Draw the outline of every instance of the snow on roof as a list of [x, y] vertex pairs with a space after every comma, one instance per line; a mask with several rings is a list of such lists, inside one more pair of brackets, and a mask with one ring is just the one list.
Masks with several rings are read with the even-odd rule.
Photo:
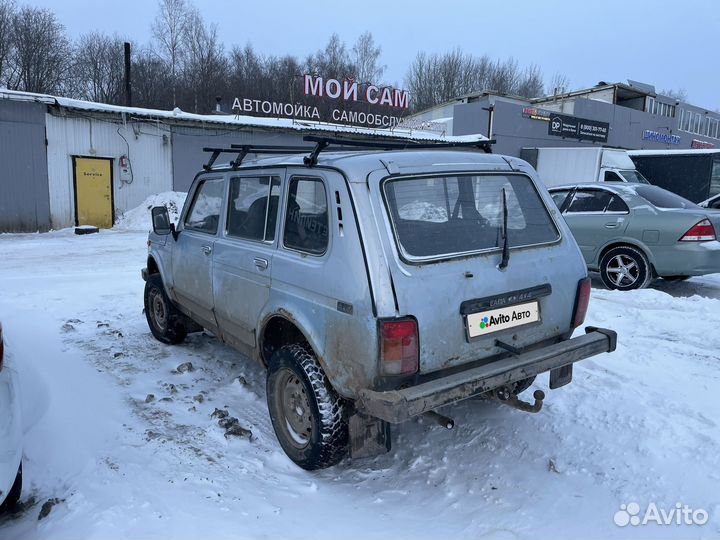
[[29, 101], [54, 105], [69, 109], [103, 113], [127, 114], [131, 116], [148, 118], [156, 120], [196, 122], [206, 124], [228, 125], [301, 131], [326, 132], [330, 135], [344, 135], [351, 134], [368, 136], [431, 142], [461, 142], [466, 143], [487, 141], [487, 137], [480, 134], [459, 136], [445, 135], [423, 130], [403, 128], [385, 129], [354, 126], [284, 118], [258, 117], [234, 115], [205, 115], [185, 112], [177, 108], [171, 111], [105, 104], [51, 95], [17, 91], [0, 88], [0, 99], [7, 99], [17, 101]]
[[666, 150], [629, 150], [628, 154], [632, 156], [641, 156], [664, 155], [688, 155], [711, 154], [720, 152], [720, 149], [670, 149]]

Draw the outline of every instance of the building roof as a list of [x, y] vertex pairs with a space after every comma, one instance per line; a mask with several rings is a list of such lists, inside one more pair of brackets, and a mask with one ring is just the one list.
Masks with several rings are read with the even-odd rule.
[[262, 129], [319, 133], [326, 135], [359, 135], [359, 136], [431, 142], [478, 142], [488, 140], [482, 135], [457, 136], [445, 135], [419, 129], [397, 128], [392, 129], [372, 128], [284, 118], [258, 117], [239, 115], [204, 115], [186, 112], [176, 108], [171, 111], [105, 104], [51, 95], [0, 89], [0, 99], [41, 103], [66, 109], [98, 113], [125, 115], [136, 118], [142, 118], [169, 123], [182, 123], [186, 122], [209, 125], [245, 127]]

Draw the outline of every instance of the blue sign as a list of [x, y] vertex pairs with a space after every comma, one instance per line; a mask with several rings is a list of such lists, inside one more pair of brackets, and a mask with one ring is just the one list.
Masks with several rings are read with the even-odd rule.
[[670, 144], [679, 145], [681, 140], [680, 136], [670, 134], [662, 133], [650, 130], [644, 130], [642, 135], [642, 139], [656, 142], [666, 144]]

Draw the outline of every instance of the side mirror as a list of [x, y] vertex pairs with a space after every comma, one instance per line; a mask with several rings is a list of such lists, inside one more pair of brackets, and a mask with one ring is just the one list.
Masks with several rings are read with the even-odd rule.
[[151, 212], [153, 229], [154, 234], [165, 235], [172, 234], [174, 239], [176, 237], [176, 233], [174, 224], [170, 220], [166, 206], [158, 206], [152, 208]]

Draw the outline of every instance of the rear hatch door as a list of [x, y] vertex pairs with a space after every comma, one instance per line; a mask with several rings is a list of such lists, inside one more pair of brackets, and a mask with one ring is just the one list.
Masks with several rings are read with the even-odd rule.
[[[508, 171], [421, 174], [371, 181], [370, 187], [379, 227], [386, 232], [382, 235], [397, 300], [398, 316], [413, 316], [418, 322], [420, 345], [420, 371], [427, 372], [452, 367], [496, 355], [506, 351], [496, 340], [521, 350], [570, 330], [578, 283], [587, 273], [579, 252], [546, 191], [540, 191], [529, 175]], [[507, 230], [509, 258], [503, 266], [504, 230]]]

